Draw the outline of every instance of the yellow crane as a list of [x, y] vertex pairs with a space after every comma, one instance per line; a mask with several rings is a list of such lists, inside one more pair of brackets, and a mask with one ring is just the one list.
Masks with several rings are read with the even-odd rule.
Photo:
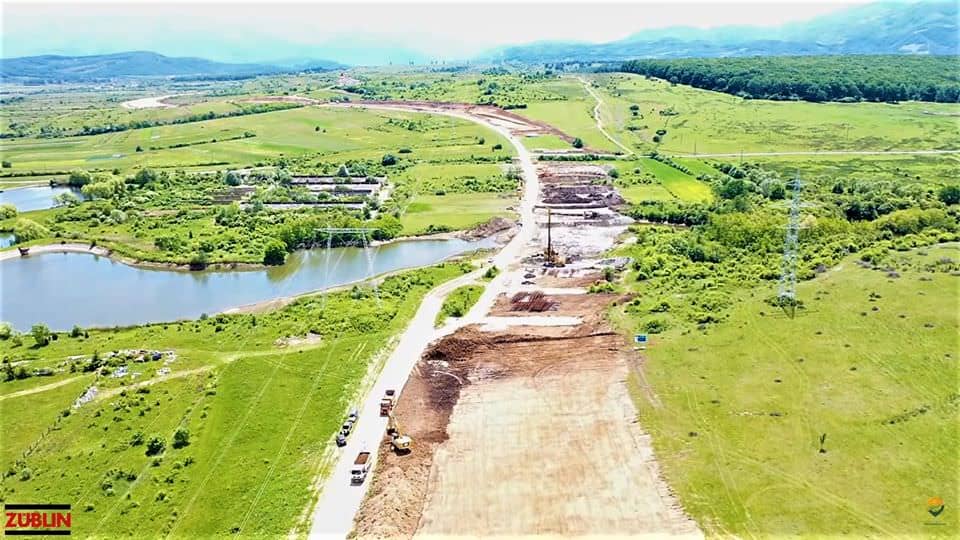
[[391, 438], [391, 442], [394, 449], [397, 453], [409, 453], [411, 449], [412, 440], [409, 436], [402, 434], [399, 424], [392, 410], [388, 413], [388, 422], [387, 433]]

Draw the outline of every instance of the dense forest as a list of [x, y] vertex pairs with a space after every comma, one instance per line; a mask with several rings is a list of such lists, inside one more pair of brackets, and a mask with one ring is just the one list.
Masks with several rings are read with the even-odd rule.
[[631, 60], [621, 66], [622, 71], [654, 77], [699, 88], [723, 92], [746, 98], [784, 100], [829, 101], [867, 101], [890, 102], [911, 100], [955, 103], [960, 101], [960, 56], [811, 56], [654, 60]]

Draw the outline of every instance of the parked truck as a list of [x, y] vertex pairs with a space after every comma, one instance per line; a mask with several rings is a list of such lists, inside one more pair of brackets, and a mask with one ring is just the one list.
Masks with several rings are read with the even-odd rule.
[[354, 462], [351, 472], [351, 483], [358, 485], [363, 483], [371, 467], [370, 459], [371, 457], [371, 452], [362, 451], [358, 455]]
[[380, 415], [381, 417], [389, 415], [395, 403], [395, 390], [387, 389], [385, 392], [385, 396], [381, 399], [380, 404]]

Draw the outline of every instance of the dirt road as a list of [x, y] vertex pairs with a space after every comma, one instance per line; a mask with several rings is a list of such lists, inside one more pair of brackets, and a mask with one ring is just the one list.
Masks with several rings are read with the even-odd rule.
[[[379, 416], [379, 401], [387, 388], [402, 389], [412, 369], [429, 343], [466, 325], [481, 320], [492, 307], [499, 294], [509, 286], [514, 275], [508, 272], [502, 272], [488, 284], [480, 299], [465, 317], [452, 320], [439, 329], [434, 329], [434, 321], [445, 297], [456, 288], [480, 278], [481, 269], [440, 286], [428, 294], [382, 370], [360, 410], [360, 419], [346, 446], [338, 451], [332, 473], [325, 480], [311, 519], [310, 538], [345, 538], [353, 528], [353, 519], [366, 493], [369, 481], [359, 486], [350, 485], [350, 470], [354, 457], [361, 451], [370, 451], [375, 464], [380, 449], [379, 445], [386, 427], [386, 420]], [[523, 197], [519, 206], [521, 230], [493, 259], [493, 263], [501, 269], [515, 266], [528, 243], [536, 238], [536, 224], [534, 208], [539, 192], [538, 178], [530, 155], [517, 137], [506, 128], [482, 118], [459, 112], [425, 110], [421, 107], [407, 107], [397, 104], [379, 106], [366, 104], [362, 107], [390, 110], [407, 110], [447, 115], [482, 124], [504, 135], [516, 149], [525, 182]], [[341, 107], [357, 106], [349, 104], [329, 104]]]
[[598, 129], [602, 132], [607, 139], [620, 148], [628, 155], [633, 155], [634, 151], [624, 145], [617, 140], [605, 130], [601, 117], [600, 110], [603, 104], [601, 97], [596, 93], [590, 85], [589, 82], [582, 78], [577, 79], [583, 84], [586, 91], [596, 100], [596, 104], [594, 108], [593, 113]]

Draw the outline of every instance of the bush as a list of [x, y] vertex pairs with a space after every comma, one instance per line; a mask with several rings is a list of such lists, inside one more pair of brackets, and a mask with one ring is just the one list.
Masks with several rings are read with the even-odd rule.
[[398, 153], [403, 154], [408, 154], [412, 153], [412, 150], [409, 148], [400, 148], [398, 151]]
[[147, 444], [146, 449], [145, 456], [151, 456], [158, 455], [164, 452], [166, 445], [164, 439], [158, 436], [153, 436]]
[[284, 264], [287, 253], [286, 245], [281, 241], [273, 238], [267, 245], [264, 252], [263, 263], [266, 265], [280, 265]]
[[31, 329], [31, 335], [34, 339], [37, 345], [41, 347], [48, 345], [52, 338], [52, 333], [46, 325], [42, 324], [36, 324]]
[[502, 144], [498, 143], [494, 145], [493, 144], [492, 150], [496, 151], [501, 150], [502, 150], [503, 147]]
[[4, 160], [2, 162], [2, 167], [5, 168], [10, 168], [12, 167], [12, 163], [10, 161]]
[[143, 433], [138, 431], [132, 437], [129, 445], [133, 447], [143, 445], [145, 438]]
[[227, 185], [232, 186], [239, 186], [242, 182], [241, 176], [233, 171], [230, 171], [225, 174], [224, 180]]
[[948, 185], [950, 186], [945, 186], [939, 190], [938, 197], [940, 201], [948, 205], [951, 205], [960, 203], [960, 185]]
[[13, 334], [12, 326], [8, 323], [4, 322], [0, 322], [0, 340], [6, 340], [10, 338]]
[[175, 431], [172, 447], [178, 449], [189, 445], [189, 433], [186, 429], [180, 428]]
[[393, 154], [387, 154], [382, 157], [381, 164], [384, 166], [391, 166], [397, 164], [397, 159]]
[[17, 243], [27, 242], [49, 236], [50, 232], [47, 228], [32, 220], [23, 218], [17, 220], [14, 226], [14, 235]]
[[615, 168], [611, 168], [608, 172], [608, 176], [615, 179], [620, 177], [619, 171]]
[[574, 148], [579, 148], [577, 149], [583, 148], [584, 144], [581, 138], [578, 137], [573, 139], [572, 143], [571, 143]]
[[77, 338], [83, 335], [83, 330], [77, 325], [75, 325], [72, 329], [70, 333], [70, 337]]
[[12, 218], [17, 216], [18, 212], [15, 206], [11, 204], [0, 204], [0, 219], [7, 219]]
[[657, 334], [665, 331], [668, 327], [667, 323], [663, 320], [657, 319], [653, 319], [644, 324], [643, 328], [646, 333], [653, 334]]

